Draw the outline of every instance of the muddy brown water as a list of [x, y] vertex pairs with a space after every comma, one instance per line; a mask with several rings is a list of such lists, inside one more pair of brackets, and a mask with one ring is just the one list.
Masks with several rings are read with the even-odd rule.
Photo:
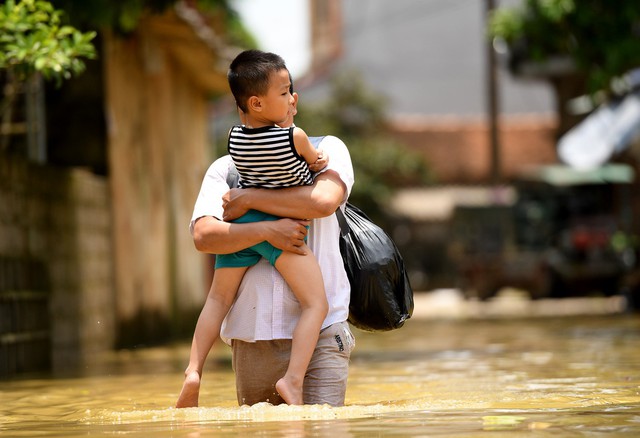
[[205, 371], [200, 408], [173, 409], [188, 355], [188, 344], [116, 352], [84, 370], [81, 376], [32, 377], [0, 382], [0, 436], [51, 437], [107, 436], [200, 437], [248, 435], [297, 437], [302, 436], [354, 437], [387, 436], [516, 436], [521, 435], [596, 436], [640, 436], [640, 315], [607, 315], [465, 319], [414, 318], [398, 331], [383, 333], [356, 332], [357, 345], [352, 357], [346, 406], [337, 409], [326, 406], [237, 406], [228, 349], [224, 346], [215, 347]]

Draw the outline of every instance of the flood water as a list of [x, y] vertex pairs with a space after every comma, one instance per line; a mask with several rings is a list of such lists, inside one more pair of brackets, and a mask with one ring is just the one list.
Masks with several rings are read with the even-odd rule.
[[387, 436], [515, 436], [521, 435], [600, 436], [640, 436], [640, 315], [618, 314], [558, 317], [466, 319], [412, 319], [398, 331], [372, 334], [356, 331], [357, 346], [353, 354], [345, 407], [311, 406], [237, 406], [228, 348], [215, 349], [205, 371], [200, 408], [176, 410], [172, 407], [181, 386], [181, 374], [188, 356], [188, 344], [114, 353], [98, 367], [88, 367], [82, 377], [29, 378], [0, 382], [0, 435], [22, 437], [72, 437], [96, 435], [107, 436], [199, 437], [243, 435], [300, 437], [305, 436], [354, 437]]

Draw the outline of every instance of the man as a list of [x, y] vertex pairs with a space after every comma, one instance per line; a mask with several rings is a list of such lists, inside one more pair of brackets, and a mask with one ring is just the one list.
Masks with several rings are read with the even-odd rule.
[[[313, 185], [274, 190], [264, 189], [233, 189], [231, 181], [234, 170], [230, 157], [226, 156], [215, 161], [207, 171], [194, 210], [191, 227], [195, 245], [199, 251], [218, 254], [231, 253], [266, 240], [278, 248], [300, 254], [307, 231], [305, 225], [310, 225], [307, 244], [318, 260], [322, 273], [329, 305], [329, 310], [305, 377], [304, 388], [304, 403], [343, 406], [345, 397], [349, 357], [355, 343], [347, 322], [350, 290], [339, 249], [339, 227], [334, 211], [345, 203], [353, 183], [353, 171], [349, 154], [345, 144], [335, 137], [328, 136], [315, 140], [321, 149], [329, 155], [329, 164], [315, 179]], [[262, 260], [245, 274], [236, 299], [223, 324], [221, 337], [232, 346], [232, 358], [239, 404], [254, 404], [259, 402], [284, 403], [275, 389], [275, 383], [284, 373], [288, 365], [293, 331], [300, 314], [300, 308], [287, 284], [268, 262]], [[300, 219], [281, 219], [276, 221], [236, 224], [226, 222], [241, 216], [251, 208], [285, 218], [311, 218], [311, 221]], [[293, 93], [290, 124], [297, 111], [297, 94]]]

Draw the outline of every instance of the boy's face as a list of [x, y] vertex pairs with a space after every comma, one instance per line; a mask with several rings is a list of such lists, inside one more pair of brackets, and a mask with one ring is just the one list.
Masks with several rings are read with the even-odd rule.
[[291, 108], [294, 103], [294, 99], [290, 92], [291, 85], [288, 72], [285, 68], [279, 71], [271, 73], [269, 83], [269, 87], [267, 93], [263, 96], [259, 96], [262, 103], [262, 109], [261, 116], [270, 121], [276, 124], [280, 124], [287, 120]]
[[297, 105], [298, 97], [297, 93], [292, 93], [293, 100], [292, 98], [292, 103], [290, 106], [287, 118], [284, 122], [278, 124], [281, 128], [286, 128], [290, 127], [294, 125], [294, 117], [296, 116], [297, 112]]

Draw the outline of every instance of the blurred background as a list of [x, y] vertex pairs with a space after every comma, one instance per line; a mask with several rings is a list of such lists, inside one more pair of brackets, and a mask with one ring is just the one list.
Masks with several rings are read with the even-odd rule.
[[57, 370], [81, 367], [105, 351], [161, 343], [190, 336], [209, 285], [212, 261], [195, 250], [187, 227], [203, 175], [212, 161], [225, 153], [224, 135], [237, 118], [225, 78], [229, 61], [244, 48], [257, 48], [282, 54], [290, 68], [300, 100], [298, 123], [310, 135], [336, 135], [350, 148], [357, 179], [350, 199], [391, 234], [402, 252], [417, 299], [446, 291], [461, 302], [487, 303], [509, 294], [532, 300], [619, 296], [617, 311], [636, 311], [640, 306], [638, 161], [640, 157], [640, 74], [640, 10], [635, 1], [573, 0], [365, 0], [128, 0], [119, 2], [67, 0], [36, 2], [26, 0], [1, 4], [0, 73], [1, 94], [0, 131], [0, 378], [36, 370]]

